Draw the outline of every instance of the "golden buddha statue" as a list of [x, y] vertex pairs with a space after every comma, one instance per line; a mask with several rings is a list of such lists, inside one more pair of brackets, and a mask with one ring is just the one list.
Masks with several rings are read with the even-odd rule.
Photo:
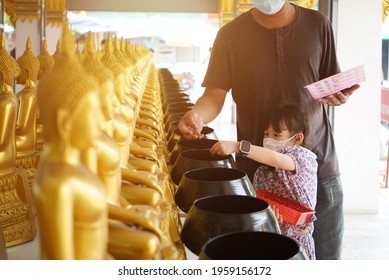
[[[136, 63], [138, 58], [134, 57], [132, 50], [133, 50], [133, 46], [130, 40], [128, 39], [121, 41], [121, 46], [124, 53], [135, 68], [136, 74], [139, 74], [139, 70]], [[136, 76], [135, 77], [136, 79]]]
[[[139, 170], [143, 168], [152, 171], [154, 174], [156, 171], [156, 166], [149, 161], [145, 161], [140, 158], [129, 157], [129, 145], [132, 140], [132, 136], [129, 131], [129, 127], [125, 122], [115, 111], [115, 104], [117, 101], [113, 86], [113, 74], [101, 62], [99, 58], [96, 54], [95, 44], [91, 33], [89, 33], [87, 43], [88, 54], [85, 59], [83, 64], [84, 68], [95, 76], [100, 83], [100, 94], [104, 116], [104, 123], [101, 125], [104, 132], [115, 140], [119, 147], [121, 162], [122, 162], [121, 167], [125, 169]], [[128, 163], [130, 159], [130, 166]]]
[[99, 95], [102, 108], [103, 119], [100, 125], [101, 132], [97, 142], [97, 173], [104, 184], [106, 188], [107, 202], [114, 204], [118, 204], [120, 195], [121, 177], [121, 170], [120, 172], [121, 163], [124, 167], [129, 155], [130, 131], [128, 126], [125, 122], [115, 111], [114, 104], [116, 100], [113, 84], [113, 74], [102, 63], [96, 52], [96, 45], [92, 33], [89, 31], [86, 44], [87, 53], [83, 63], [85, 70], [94, 76], [99, 83], [100, 87]]
[[3, 32], [0, 39], [0, 80], [1, 84], [0, 99], [0, 202], [0, 225], [3, 230], [7, 247], [30, 241], [34, 239], [36, 233], [35, 226], [35, 220], [33, 215], [31, 194], [24, 169], [16, 168], [15, 163], [17, 154], [16, 145], [16, 134], [15, 130], [16, 126], [18, 110], [18, 102], [14, 94], [13, 89], [14, 80], [17, 73], [17, 63], [9, 54], [5, 47], [5, 37]]
[[136, 52], [134, 43], [133, 45], [130, 40], [127, 40], [126, 43], [126, 53], [129, 58], [130, 56], [131, 61], [132, 61], [137, 64], [136, 68], [138, 69], [139, 72], [137, 73], [140, 74], [142, 70], [140, 67], [139, 60], [140, 62], [141, 58]]
[[135, 114], [136, 105], [137, 105], [135, 100], [129, 98], [126, 94], [128, 90], [126, 83], [126, 75], [128, 71], [126, 73], [126, 68], [118, 62], [114, 54], [114, 49], [112, 39], [112, 37], [109, 33], [104, 48], [104, 54], [102, 57], [102, 63], [113, 73], [114, 77], [114, 85], [115, 93], [119, 102], [118, 106], [117, 111], [131, 128], [131, 134], [133, 134]]
[[81, 43], [79, 42], [77, 42], [76, 47], [76, 55], [78, 58], [80, 63], [82, 63], [85, 57], [84, 54], [85, 53], [81, 51]]
[[[50, 72], [53, 69], [55, 62], [54, 58], [51, 56], [47, 50], [47, 43], [46, 39], [44, 39], [42, 48], [41, 52], [38, 56], [39, 61], [40, 63], [38, 75], [38, 80], [42, 80], [46, 74]], [[40, 121], [39, 116], [39, 109], [38, 112], [36, 123], [37, 132], [36, 139], [36, 150], [40, 152], [43, 148], [43, 127]]]
[[[122, 38], [121, 43], [121, 50], [124, 56], [125, 56], [132, 66], [133, 70], [132, 71], [133, 81], [130, 89], [131, 93], [136, 95], [137, 96], [142, 96], [145, 90], [141, 87], [144, 86], [143, 80], [144, 82], [145, 77], [141, 70], [140, 71], [140, 66], [138, 63], [138, 58], [134, 57], [133, 52], [132, 53], [133, 46], [130, 41], [131, 40], [125, 40], [125, 42]], [[140, 110], [139, 113], [141, 112]]]
[[108, 235], [108, 212], [104, 187], [102, 183], [81, 160], [81, 154], [85, 151], [94, 147], [100, 131], [101, 109], [98, 93], [99, 88], [95, 79], [84, 71], [81, 65], [75, 61], [74, 42], [65, 22], [63, 30], [63, 53], [51, 72], [47, 74], [38, 87], [38, 101], [41, 119], [44, 129], [45, 147], [41, 162], [37, 171], [34, 189], [34, 194], [39, 223], [41, 254], [42, 259], [104, 259], [106, 255]]
[[[162, 168], [159, 155], [157, 153], [157, 149], [163, 135], [159, 133], [159, 128], [161, 124], [156, 122], [163, 120], [157, 118], [154, 112], [158, 112], [162, 109], [157, 107], [161, 105], [159, 100], [158, 91], [152, 91], [153, 96], [148, 96], [149, 100], [144, 100], [145, 96], [140, 91], [138, 102], [138, 108], [142, 108], [139, 113], [135, 122], [136, 126], [134, 133], [134, 138], [131, 144], [129, 162], [131, 166], [135, 167], [136, 171], [130, 170], [122, 170], [122, 177], [123, 181], [121, 195], [134, 202], [147, 204], [158, 208], [160, 213], [160, 229], [162, 233], [161, 239], [163, 246], [162, 253], [163, 259], [182, 259], [185, 255], [184, 251], [180, 245], [180, 238], [177, 225], [178, 221], [178, 211], [173, 205], [174, 203], [169, 186], [169, 178]], [[149, 77], [153, 86], [158, 87], [156, 74], [150, 72], [151, 67], [146, 67], [143, 74], [138, 76], [137, 82], [143, 90], [145, 88]], [[144, 101], [149, 102], [149, 106], [143, 106]], [[150, 62], [144, 61], [146, 64]], [[144, 110], [147, 107], [148, 111]]]
[[0, 260], [6, 260], [8, 259], [7, 250], [7, 249], [4, 237], [2, 228], [0, 226]]
[[114, 41], [114, 45], [113, 43], [114, 49], [114, 54], [117, 60], [120, 64], [122, 64], [125, 69], [126, 85], [127, 91], [128, 89], [127, 95], [129, 95], [133, 98], [135, 102], [137, 102], [140, 96], [134, 95], [130, 92], [131, 85], [132, 85], [134, 81], [133, 70], [133, 66], [132, 64], [127, 57], [127, 56], [124, 55], [122, 51], [121, 44], [117, 36], [115, 34]]
[[62, 55], [62, 51], [61, 44], [60, 40], [58, 40], [56, 46], [56, 50], [52, 56], [55, 62], [56, 64], [58, 60], [59, 61]]
[[[115, 103], [117, 103], [117, 99], [113, 87], [113, 75], [101, 62], [96, 54], [95, 45], [92, 34], [89, 32], [87, 44], [88, 54], [83, 63], [85, 69], [93, 73], [100, 83], [101, 87], [100, 93], [103, 110], [105, 118], [105, 121], [103, 125], [103, 131], [108, 135], [113, 138], [120, 148], [119, 149], [121, 154], [120, 156], [121, 160], [124, 164], [121, 165], [123, 169], [131, 169], [130, 171], [136, 172], [139, 170], [146, 170], [156, 173], [156, 165], [153, 165], [150, 161], [146, 161], [140, 158], [129, 157], [129, 147], [132, 137], [129, 132], [129, 127], [119, 115], [115, 111]], [[123, 172], [128, 176], [129, 172]]]
[[42, 80], [46, 74], [50, 72], [53, 69], [55, 62], [54, 58], [51, 56], [47, 50], [47, 42], [44, 38], [41, 52], [38, 56], [39, 61], [40, 63], [38, 75], [37, 79], [40, 80]]
[[[100, 84], [100, 98], [102, 105], [104, 118], [100, 125], [102, 130], [97, 140], [96, 146], [97, 162], [97, 174], [104, 183], [106, 191], [108, 206], [108, 211], [110, 220], [109, 235], [109, 253], [115, 258], [122, 258], [126, 256], [130, 258], [143, 259], [158, 258], [159, 246], [154, 246], [159, 243], [159, 236], [161, 235], [159, 227], [159, 210], [142, 205], [134, 205], [130, 202], [126, 201], [125, 197], [121, 197], [121, 185], [122, 187], [120, 158], [128, 160], [130, 137], [128, 125], [124, 121], [115, 111], [114, 102], [116, 98], [113, 85], [113, 74], [102, 63], [96, 52], [96, 48], [92, 33], [89, 32], [86, 46], [87, 50], [87, 54], [83, 62], [84, 68], [90, 73], [94, 75]], [[134, 236], [143, 236], [143, 240], [134, 240]], [[134, 190], [134, 196], [139, 197], [137, 190]], [[115, 244], [118, 237], [121, 241], [120, 244]], [[127, 169], [129, 164], [125, 164], [122, 168]], [[112, 226], [122, 224], [118, 229]], [[143, 246], [142, 250], [136, 249]], [[147, 233], [144, 229], [151, 231]], [[119, 154], [119, 151], [126, 155]]]
[[19, 66], [21, 71], [17, 78], [17, 83], [25, 86], [21, 91], [15, 93], [19, 103], [18, 110], [18, 115], [16, 127], [16, 140], [17, 154], [16, 167], [25, 169], [27, 174], [28, 181], [31, 189], [39, 159], [39, 153], [36, 149], [37, 135], [36, 121], [38, 108], [37, 107], [36, 82], [39, 70], [40, 63], [38, 58], [32, 53], [30, 36], [28, 38], [26, 44], [26, 51], [16, 60]]
[[[133, 135], [142, 135], [147, 137], [151, 134], [143, 133], [143, 129], [136, 128], [136, 121], [135, 117], [137, 108], [139, 108], [138, 102], [135, 98], [131, 98], [126, 92], [128, 92], [128, 88], [125, 82], [125, 77], [129, 68], [125, 68], [122, 64], [118, 63], [118, 60], [114, 54], [114, 47], [110, 33], [105, 44], [105, 51], [102, 60], [103, 64], [114, 73], [114, 86], [116, 95], [119, 101], [117, 111], [127, 123], [130, 129], [131, 141], [130, 139], [131, 150], [133, 153], [142, 154], [146, 156], [150, 155], [153, 159], [157, 157], [153, 151], [145, 150], [140, 147], [138, 147], [136, 143], [133, 143]], [[122, 167], [126, 168], [128, 163], [128, 158], [124, 163], [123, 161]], [[125, 172], [128, 174], [128, 171]]]

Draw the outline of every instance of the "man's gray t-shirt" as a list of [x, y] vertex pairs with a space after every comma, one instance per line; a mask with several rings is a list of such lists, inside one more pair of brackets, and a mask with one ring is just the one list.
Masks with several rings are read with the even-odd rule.
[[[233, 98], [237, 105], [237, 140], [247, 140], [256, 145], [262, 145], [263, 140], [264, 122], [274, 107], [289, 103], [297, 104], [309, 114], [311, 130], [306, 147], [316, 154], [319, 166], [318, 171], [318, 180], [325, 180], [339, 175], [339, 169], [332, 132], [324, 106], [321, 102], [314, 100], [306, 90], [304, 86], [339, 72], [333, 35], [331, 24], [325, 15], [316, 11], [296, 6], [296, 18], [290, 25], [280, 28], [268, 29], [255, 22], [249, 10], [221, 28], [218, 33], [212, 51], [207, 72], [203, 82], [202, 86], [231, 90]], [[252, 177], [259, 164], [247, 158], [237, 157], [237, 166], [245, 171]]]

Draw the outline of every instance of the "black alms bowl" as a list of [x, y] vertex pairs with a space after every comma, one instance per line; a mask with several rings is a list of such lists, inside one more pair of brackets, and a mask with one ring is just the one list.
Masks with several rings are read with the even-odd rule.
[[280, 233], [279, 226], [275, 216], [268, 203], [260, 199], [251, 196], [231, 195], [219, 195], [215, 196], [209, 196], [196, 200], [186, 216], [181, 233], [181, 238], [185, 246], [192, 252], [198, 256], [204, 244], [212, 238], [227, 233], [241, 231], [260, 231]]
[[199, 255], [199, 259], [206, 260], [306, 260], [307, 258], [305, 254], [301, 249], [298, 243], [294, 240], [286, 236], [270, 232], [264, 232], [244, 231], [224, 234], [213, 238], [204, 245]]
[[[212, 156], [209, 151], [210, 150], [190, 150], [184, 151], [180, 153], [171, 170], [171, 177], [174, 183], [177, 185], [179, 184], [182, 177], [186, 172], [191, 170], [203, 168], [217, 167], [232, 168], [236, 168], [235, 161], [231, 155], [223, 156]], [[202, 140], [207, 140], [206, 138]]]
[[181, 179], [175, 196], [175, 200], [176, 204], [183, 212], [187, 213], [195, 200], [203, 197], [215, 195], [246, 195], [255, 197], [255, 191], [246, 173], [239, 169], [233, 168], [213, 167], [211, 168], [204, 168], [192, 170], [185, 173]]
[[[184, 135], [180, 132], [179, 127], [178, 129], [177, 125], [173, 132], [169, 131], [168, 132], [167, 136], [168, 142], [168, 149], [171, 153], [172, 152], [177, 142], [185, 139]], [[214, 131], [214, 129], [206, 126], [205, 125], [200, 133], [204, 135], [204, 139], [212, 139], [217, 140], [217, 137]]]
[[170, 155], [170, 162], [173, 166], [174, 165], [176, 160], [181, 152], [191, 150], [208, 150], [219, 140], [211, 139], [182, 139], [177, 142], [174, 147]]

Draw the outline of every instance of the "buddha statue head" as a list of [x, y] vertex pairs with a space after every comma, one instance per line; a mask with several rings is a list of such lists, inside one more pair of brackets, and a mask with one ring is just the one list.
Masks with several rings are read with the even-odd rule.
[[125, 43], [125, 51], [128, 57], [130, 57], [133, 62], [136, 63], [138, 59], [138, 58], [135, 52], [135, 47], [128, 38]]
[[109, 32], [104, 48], [104, 54], [102, 58], [102, 63], [113, 73], [114, 77], [115, 92], [118, 99], [121, 104], [125, 104], [125, 93], [127, 89], [125, 82], [125, 67], [119, 63], [114, 53], [114, 48], [111, 35]]
[[114, 79], [114, 75], [108, 68], [104, 66], [98, 53], [96, 49], [96, 44], [92, 32], [88, 32], [87, 40], [85, 47], [86, 51], [86, 55], [84, 59], [82, 64], [87, 72], [91, 74], [95, 77], [99, 84], [100, 88], [100, 98], [102, 106], [102, 110], [104, 115], [106, 119], [112, 119], [115, 111], [115, 107], [117, 107], [119, 102], [115, 95], [113, 83]]
[[[91, 95], [96, 96], [93, 98], [97, 99], [98, 85], [94, 77], [88, 74], [77, 61], [74, 50], [75, 43], [73, 37], [67, 27], [67, 24], [64, 24], [62, 43], [62, 48], [63, 52], [56, 62], [53, 70], [44, 77], [38, 88], [38, 101], [41, 121], [44, 128], [44, 137], [46, 142], [54, 141], [62, 138], [65, 142], [69, 135], [69, 126], [74, 126], [87, 120], [74, 120], [77, 111], [81, 105], [83, 100]], [[78, 133], [82, 134], [85, 132], [80, 130]], [[100, 115], [98, 110], [95, 117]], [[77, 143], [82, 145], [88, 143]], [[81, 136], [79, 141], [82, 142]]]
[[103, 64], [111, 70], [114, 75], [114, 79], [117, 79], [120, 75], [124, 75], [125, 67], [121, 64], [118, 61], [114, 53], [114, 43], [113, 43], [111, 34], [109, 33], [104, 45], [104, 53], [102, 59]]
[[42, 80], [45, 75], [51, 71], [54, 66], [55, 62], [54, 58], [51, 56], [47, 50], [47, 42], [44, 38], [43, 45], [41, 52], [38, 56], [38, 57], [40, 64], [38, 75], [38, 80]]
[[27, 39], [26, 45], [26, 49], [22, 55], [17, 59], [17, 62], [19, 66], [21, 71], [17, 77], [17, 83], [20, 84], [25, 84], [29, 81], [35, 82], [37, 79], [40, 66], [40, 64], [39, 60], [33, 53], [31, 49], [33, 47], [32, 46], [30, 38], [29, 36]]
[[118, 62], [122, 64], [125, 70], [126, 85], [129, 88], [133, 82], [134, 79], [133, 74], [133, 65], [132, 63], [124, 53], [121, 47], [121, 41], [117, 38], [119, 37], [115, 36], [114, 41], [114, 53], [118, 61]]
[[113, 44], [114, 48], [114, 54], [116, 57], [119, 63], [121, 63], [125, 68], [129, 68], [130, 71], [132, 67], [132, 65], [128, 58], [124, 54], [121, 47], [121, 39], [120, 41], [116, 35], [115, 35]]
[[12, 87], [14, 84], [15, 77], [18, 73], [19, 72], [19, 68], [16, 61], [15, 60], [9, 53], [6, 49], [6, 44], [5, 35], [2, 31], [0, 39], [0, 74], [1, 88], [1, 92], [3, 92], [5, 86]]
[[57, 61], [61, 58], [62, 54], [62, 51], [61, 44], [60, 40], [57, 41], [56, 50], [52, 56], [54, 59], [55, 63], [57, 63]]

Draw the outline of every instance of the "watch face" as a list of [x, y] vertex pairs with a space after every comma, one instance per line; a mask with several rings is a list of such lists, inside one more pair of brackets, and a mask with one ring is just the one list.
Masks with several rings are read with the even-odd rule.
[[245, 153], [249, 153], [251, 148], [251, 144], [249, 142], [245, 141], [241, 141], [241, 143], [240, 147], [241, 151]]

